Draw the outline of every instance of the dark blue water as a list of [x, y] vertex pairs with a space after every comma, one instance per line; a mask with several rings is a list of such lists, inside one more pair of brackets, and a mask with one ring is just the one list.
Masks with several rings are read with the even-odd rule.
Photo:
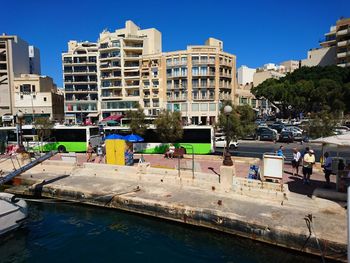
[[30, 216], [26, 228], [19, 230], [0, 240], [0, 262], [94, 262], [182, 262], [238, 262], [242, 263], [253, 262], [321, 262], [318, 258], [306, 257], [291, 251], [284, 250], [249, 240], [199, 228], [191, 227], [137, 215], [106, 209], [68, 204], [52, 204], [30, 203]]

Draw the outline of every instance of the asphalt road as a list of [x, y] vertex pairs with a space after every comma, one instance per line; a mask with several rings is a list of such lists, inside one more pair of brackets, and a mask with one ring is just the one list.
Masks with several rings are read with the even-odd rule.
[[[304, 151], [305, 147], [309, 147], [315, 151], [316, 161], [319, 161], [322, 153], [322, 147], [320, 144], [306, 143], [301, 144], [300, 142], [292, 143], [286, 144], [288, 143], [278, 143], [280, 142], [275, 143], [268, 141], [241, 141], [240, 139], [239, 144], [237, 149], [230, 151], [231, 155], [235, 156], [248, 157], [253, 157], [262, 158], [264, 153], [275, 153], [279, 149], [280, 145], [284, 145], [284, 153], [287, 162], [292, 160], [292, 154], [293, 148], [298, 148], [299, 151], [302, 152]], [[338, 150], [339, 156], [344, 157], [350, 160], [350, 150], [348, 149], [341, 148]], [[337, 152], [337, 148], [329, 148], [329, 147], [324, 150], [330, 152], [330, 156], [337, 156]], [[216, 148], [216, 154], [222, 154], [224, 148]]]

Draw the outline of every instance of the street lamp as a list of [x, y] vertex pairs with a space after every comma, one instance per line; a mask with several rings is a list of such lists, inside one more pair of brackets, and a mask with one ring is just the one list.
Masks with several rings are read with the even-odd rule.
[[24, 116], [23, 112], [19, 111], [18, 111], [16, 115], [17, 117], [17, 126], [18, 124], [17, 133], [17, 141], [19, 149], [19, 151], [22, 151], [24, 147], [23, 145], [22, 130], [22, 121], [24, 117]]
[[231, 156], [229, 150], [230, 139], [229, 136], [230, 127], [229, 122], [229, 117], [232, 111], [232, 107], [230, 105], [226, 105], [224, 108], [224, 113], [226, 116], [226, 148], [224, 156], [223, 165], [226, 166], [233, 166], [233, 162], [231, 158]]

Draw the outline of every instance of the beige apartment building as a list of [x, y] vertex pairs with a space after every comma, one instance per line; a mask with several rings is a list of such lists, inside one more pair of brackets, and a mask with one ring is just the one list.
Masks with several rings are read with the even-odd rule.
[[65, 101], [64, 105], [66, 122], [81, 123], [89, 119], [92, 123], [97, 121], [99, 116], [99, 105], [98, 101], [99, 97], [97, 70], [97, 65], [98, 47], [97, 43], [86, 42], [68, 41], [68, 51], [62, 54], [63, 75], [64, 81]]
[[17, 36], [13, 35], [6, 35], [4, 34], [0, 36], [0, 110], [0, 116], [7, 115], [6, 121], [7, 120], [11, 123], [13, 119], [13, 115], [17, 113], [14, 110], [14, 100], [12, 92], [14, 85], [14, 79], [23, 73], [30, 74], [40, 74], [40, 54], [38, 49], [33, 46], [30, 46], [28, 43]]
[[64, 118], [64, 99], [62, 91], [59, 91], [53, 82], [52, 78], [35, 74], [20, 74], [20, 76], [14, 78], [14, 88], [13, 93], [14, 105], [13, 110], [16, 114], [19, 110], [24, 113], [24, 118], [26, 123], [32, 123], [35, 118], [42, 117], [47, 117], [54, 121], [62, 121]]
[[348, 19], [341, 19], [337, 21], [336, 26], [336, 34], [337, 50], [337, 65], [343, 67], [350, 67], [350, 18], [346, 18]]
[[163, 81], [163, 90], [159, 91], [165, 95], [166, 109], [173, 111], [181, 111], [184, 124], [207, 125], [211, 125], [216, 123], [222, 101], [227, 100], [233, 100], [236, 86], [236, 57], [223, 51], [223, 42], [213, 38], [209, 38], [204, 45], [198, 46], [188, 46], [187, 50], [170, 52], [163, 54], [163, 65], [162, 69], [166, 71]]
[[318, 66], [337, 65], [341, 67], [350, 67], [350, 18], [342, 18], [337, 21], [335, 26], [330, 26], [330, 31], [325, 34], [324, 40], [320, 42], [321, 47], [319, 48], [309, 50], [307, 59], [302, 60], [302, 66]]
[[[186, 50], [162, 53], [161, 33], [154, 28], [146, 29], [141, 29], [131, 21], [126, 21], [124, 28], [111, 32], [104, 30], [100, 35], [97, 43], [97, 47], [93, 46], [93, 50], [89, 50], [85, 46], [86, 54], [83, 47], [86, 42], [78, 43], [74, 41], [69, 42], [69, 51], [62, 55], [65, 89], [65, 115], [81, 121], [94, 118], [101, 120], [111, 115], [125, 114], [128, 110], [136, 109], [138, 105], [144, 108], [146, 115], [151, 118], [156, 117], [161, 109], [181, 112], [184, 124], [215, 124], [222, 100], [233, 100], [236, 86], [236, 57], [223, 51], [223, 42], [213, 38], [209, 38], [204, 45], [188, 46]], [[97, 82], [95, 82], [95, 72], [90, 72], [94, 65], [97, 69]], [[90, 60], [90, 56], [97, 54], [96, 62]]]
[[112, 115], [123, 114], [128, 110], [137, 108], [137, 104], [143, 104], [140, 92], [141, 66], [142, 56], [160, 53], [162, 49], [161, 40], [161, 33], [157, 30], [153, 28], [147, 29], [141, 29], [131, 21], [126, 21], [125, 28], [118, 29], [114, 32], [110, 32], [106, 30], [101, 33], [98, 42], [99, 81], [100, 87], [101, 114], [100, 119]]

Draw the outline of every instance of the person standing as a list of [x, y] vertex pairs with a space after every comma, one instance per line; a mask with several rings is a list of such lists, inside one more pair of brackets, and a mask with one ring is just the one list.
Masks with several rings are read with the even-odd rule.
[[90, 142], [89, 143], [87, 150], [87, 162], [90, 162], [92, 159], [92, 154], [94, 151], [92, 146]]
[[324, 168], [324, 172], [326, 181], [326, 188], [330, 188], [330, 176], [332, 172], [332, 158], [330, 157], [328, 152], [325, 152], [324, 157], [325, 158], [323, 168]]
[[301, 154], [296, 147], [295, 149], [294, 147], [293, 152], [293, 158], [292, 162], [293, 172], [293, 177], [295, 174], [298, 175], [300, 162], [301, 158]]
[[284, 147], [282, 145], [278, 148], [280, 149], [277, 151], [277, 156], [285, 157], [283, 153]]
[[303, 161], [303, 183], [310, 184], [310, 178], [312, 174], [313, 170], [313, 166], [315, 163], [315, 157], [314, 152], [311, 148], [304, 156]]

